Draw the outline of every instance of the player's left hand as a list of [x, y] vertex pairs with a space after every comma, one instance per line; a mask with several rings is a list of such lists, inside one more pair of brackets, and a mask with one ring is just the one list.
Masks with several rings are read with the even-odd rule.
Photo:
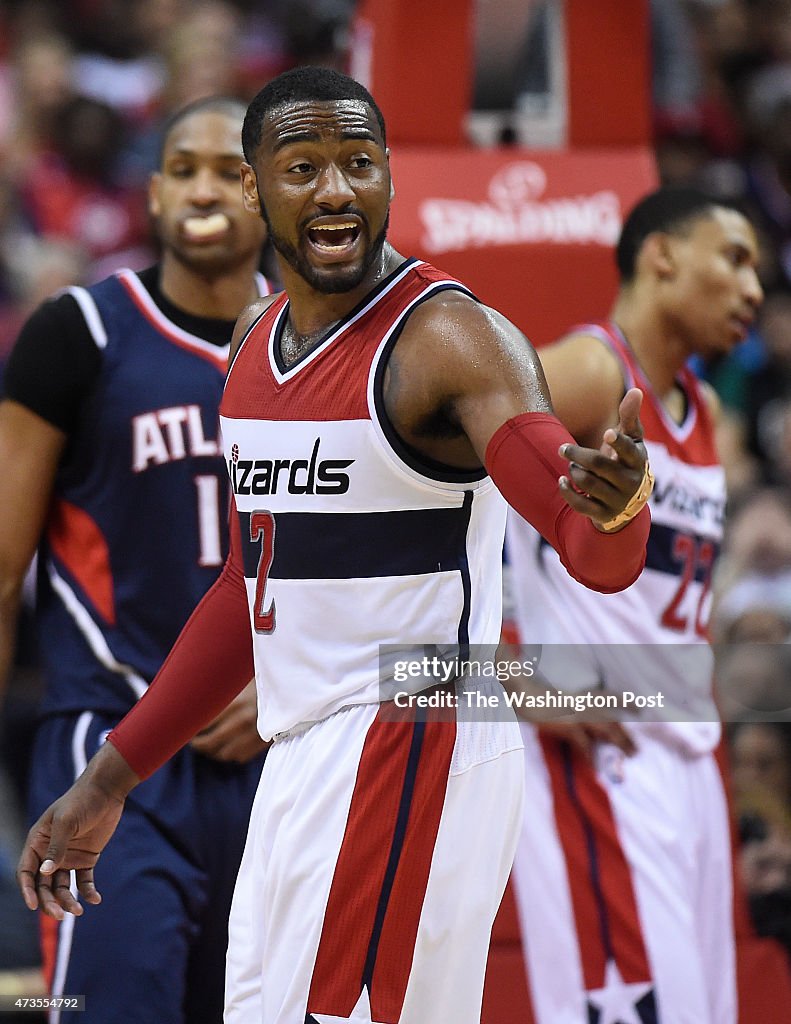
[[568, 476], [560, 478], [559, 485], [566, 502], [577, 511], [587, 516], [597, 525], [608, 523], [623, 511], [642, 486], [648, 461], [639, 414], [643, 396], [641, 389], [633, 388], [626, 393], [619, 406], [619, 423], [617, 428], [605, 430], [599, 450], [571, 444], [561, 446], [560, 454], [570, 462]]
[[261, 738], [256, 728], [257, 712], [256, 687], [253, 679], [241, 692], [215, 719], [192, 740], [191, 748], [202, 755], [221, 761], [245, 763], [264, 751], [268, 745]]
[[594, 764], [596, 747], [600, 744], [611, 744], [628, 756], [632, 756], [638, 751], [633, 739], [623, 724], [617, 721], [602, 720], [594, 720], [566, 722], [559, 720], [541, 722], [539, 728], [540, 732], [566, 742], [590, 763]]

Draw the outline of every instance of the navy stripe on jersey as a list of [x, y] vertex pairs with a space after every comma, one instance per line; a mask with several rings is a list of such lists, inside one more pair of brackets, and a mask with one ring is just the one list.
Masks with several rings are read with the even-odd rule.
[[[335, 579], [419, 575], [447, 571], [466, 571], [466, 537], [471, 503], [465, 494], [464, 504], [458, 508], [446, 508], [364, 513], [276, 513], [274, 551], [267, 579]], [[250, 537], [250, 512], [239, 511], [245, 578], [256, 579], [261, 552], [261, 540], [252, 541]]]
[[385, 918], [406, 837], [407, 826], [412, 805], [425, 732], [425, 722], [417, 720], [414, 724], [405, 776], [388, 861], [377, 907], [373, 930], [363, 972], [362, 983], [371, 992], [378, 950]]
[[[677, 577], [683, 576], [688, 555], [684, 552], [674, 554], [676, 539], [680, 534], [692, 537], [699, 543], [711, 544], [711, 556], [702, 561], [696, 560], [693, 577], [695, 581], [705, 583], [711, 572], [711, 567], [719, 553], [720, 544], [717, 540], [701, 538], [662, 524], [653, 519], [647, 545], [646, 568]], [[555, 550], [542, 536], [539, 543], [540, 556], [537, 563], [542, 574], [546, 575], [546, 568], [543, 559], [546, 554]]]
[[[471, 601], [472, 585], [467, 554], [466, 545], [462, 548], [460, 566], [464, 598], [463, 606], [458, 629], [459, 657], [464, 659], [469, 658], [469, 623], [471, 607]], [[466, 514], [465, 529], [465, 536], [468, 526], [472, 507], [473, 491], [466, 491], [464, 495], [464, 502], [463, 509]]]
[[676, 540], [680, 535], [691, 537], [699, 544], [705, 543], [712, 547], [706, 560], [695, 559], [694, 574], [690, 579], [705, 583], [711, 571], [711, 567], [719, 552], [719, 541], [701, 537], [658, 523], [653, 519], [647, 546], [646, 568], [678, 577], [684, 573], [689, 552], [676, 550]]

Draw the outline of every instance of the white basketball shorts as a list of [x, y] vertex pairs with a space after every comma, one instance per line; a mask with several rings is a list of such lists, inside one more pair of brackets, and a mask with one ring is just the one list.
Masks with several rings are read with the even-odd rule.
[[556, 740], [541, 739], [532, 727], [525, 725], [526, 809], [513, 874], [534, 1016], [540, 1024], [736, 1024], [731, 848], [726, 800], [719, 768], [711, 753], [689, 758], [636, 728], [639, 753], [629, 758], [608, 744], [599, 748], [595, 768]]
[[335, 1024], [342, 1021], [372, 1024], [478, 1024], [491, 927], [510, 871], [521, 819], [524, 762], [517, 722], [455, 722], [451, 711], [443, 721], [397, 720], [390, 705], [362, 705], [343, 710], [304, 730], [275, 741], [267, 757], [255, 803], [230, 917], [225, 1024]]

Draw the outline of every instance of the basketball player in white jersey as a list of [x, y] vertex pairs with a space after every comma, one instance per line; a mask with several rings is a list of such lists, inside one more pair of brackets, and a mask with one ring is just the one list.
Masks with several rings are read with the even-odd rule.
[[[714, 357], [727, 352], [745, 337], [763, 296], [756, 272], [758, 253], [755, 232], [740, 211], [691, 189], [662, 189], [644, 198], [627, 217], [616, 252], [621, 284], [609, 321], [582, 325], [540, 353], [557, 414], [580, 444], [590, 444], [609, 422], [626, 389], [637, 386], [645, 393], [642, 416], [655, 482], [646, 566], [639, 580], [621, 594], [593, 594], [568, 577], [542, 539], [517, 514], [509, 517], [507, 546], [512, 567], [517, 624], [522, 642], [544, 644], [540, 667], [549, 684], [582, 691], [603, 687], [616, 695], [630, 691], [647, 698], [662, 696], [664, 707], [650, 712], [625, 711], [627, 722], [546, 730], [525, 725], [527, 811], [513, 874], [536, 1024], [733, 1024], [736, 1018], [731, 867], [728, 815], [721, 777], [714, 755], [721, 731], [712, 695], [712, 659], [707, 630], [711, 573], [721, 537], [725, 504], [724, 475], [715, 450], [716, 399], [686, 366], [690, 356]], [[581, 752], [598, 738], [589, 757]]]
[[[644, 564], [650, 482], [637, 414], [641, 395], [631, 390], [593, 449], [579, 448], [554, 417], [535, 354], [511, 323], [478, 303], [463, 285], [420, 260], [402, 258], [385, 240], [392, 189], [383, 118], [370, 94], [355, 81], [328, 69], [301, 68], [272, 80], [249, 106], [243, 133], [245, 203], [265, 217], [286, 291], [248, 308], [240, 320], [221, 412], [225, 455], [234, 497], [229, 558], [220, 580], [186, 627], [149, 694], [112, 734], [79, 783], [34, 825], [18, 873], [26, 900], [56, 917], [83, 910], [67, 887], [68, 868], [76, 868], [78, 891], [88, 903], [98, 902], [92, 867], [118, 821], [126, 794], [228, 702], [256, 668], [260, 733], [273, 740], [255, 805], [231, 914], [225, 1011], [228, 1024], [329, 1024], [349, 1020], [381, 1024], [478, 1024], [489, 932], [508, 874], [521, 813], [523, 759], [516, 721], [398, 714], [379, 692], [391, 676], [379, 666], [382, 647], [495, 645], [500, 631], [500, 563], [507, 497], [557, 547], [570, 571], [589, 585], [609, 590], [631, 584]], [[598, 452], [605, 440], [616, 457]]]

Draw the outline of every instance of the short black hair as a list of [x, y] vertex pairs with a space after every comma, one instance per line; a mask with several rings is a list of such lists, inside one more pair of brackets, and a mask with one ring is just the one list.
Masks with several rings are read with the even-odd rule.
[[744, 215], [744, 209], [736, 202], [693, 187], [665, 186], [642, 198], [631, 210], [623, 225], [615, 253], [616, 262], [622, 283], [630, 283], [635, 276], [638, 254], [647, 237], [655, 232], [684, 233], [696, 219], [711, 216], [716, 208], [732, 209]]
[[183, 121], [194, 114], [207, 110], [214, 110], [228, 113], [233, 116], [238, 116], [240, 126], [245, 113], [245, 102], [237, 97], [226, 95], [212, 95], [195, 100], [177, 110], [167, 119], [161, 133], [159, 163], [161, 165], [168, 139], [173, 130]]
[[282, 73], [262, 88], [249, 104], [242, 129], [242, 143], [246, 161], [250, 164], [260, 143], [262, 125], [266, 117], [275, 109], [294, 102], [350, 100], [357, 100], [367, 105], [376, 117], [384, 142], [386, 138], [385, 122], [381, 111], [368, 90], [356, 80], [335, 70], [323, 67], [301, 66]]

